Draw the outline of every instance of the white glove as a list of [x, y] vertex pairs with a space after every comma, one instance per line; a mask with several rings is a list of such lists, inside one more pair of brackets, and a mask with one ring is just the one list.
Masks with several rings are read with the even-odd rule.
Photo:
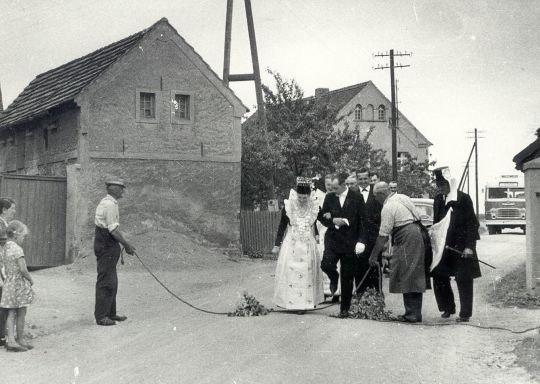
[[359, 242], [358, 241], [355, 247], [355, 253], [357, 254], [361, 254], [363, 253], [365, 249], [365, 245], [363, 243]]

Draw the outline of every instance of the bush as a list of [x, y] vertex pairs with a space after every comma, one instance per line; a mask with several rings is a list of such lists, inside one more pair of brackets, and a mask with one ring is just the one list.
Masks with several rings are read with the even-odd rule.
[[361, 297], [353, 297], [350, 310], [351, 318], [359, 319], [380, 320], [392, 320], [391, 311], [385, 311], [385, 306], [384, 295], [373, 288], [368, 288]]
[[228, 316], [233, 317], [263, 316], [268, 314], [269, 310], [262, 305], [253, 295], [251, 295], [246, 291], [244, 291], [241, 298], [239, 303], [233, 312], [228, 313]]

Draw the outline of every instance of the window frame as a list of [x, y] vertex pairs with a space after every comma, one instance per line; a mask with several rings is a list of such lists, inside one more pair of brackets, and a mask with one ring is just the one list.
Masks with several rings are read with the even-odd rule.
[[[378, 106], [377, 112], [378, 110], [378, 116], [377, 116], [379, 121], [386, 121], [387, 113], [386, 114], [387, 108], [382, 104]], [[383, 114], [383, 118], [381, 118], [381, 111]]]
[[[184, 90], [170, 90], [170, 115], [172, 125], [177, 125], [194, 124], [194, 94], [192, 91]], [[189, 97], [189, 104], [188, 108], [189, 118], [179, 118], [175, 117], [174, 104], [176, 100], [176, 96], [180, 96], [180, 95]]]
[[[361, 104], [356, 104], [354, 110], [354, 121], [362, 121], [363, 117], [363, 108]], [[359, 112], [359, 119], [357, 113], [357, 112]]]
[[[161, 90], [142, 88], [136, 88], [135, 113], [137, 123], [144, 123], [155, 124], [159, 123], [160, 119], [161, 95]], [[141, 100], [141, 94], [143, 93], [154, 94], [154, 112], [155, 116], [152, 118], [141, 116], [141, 110], [140, 106]]]

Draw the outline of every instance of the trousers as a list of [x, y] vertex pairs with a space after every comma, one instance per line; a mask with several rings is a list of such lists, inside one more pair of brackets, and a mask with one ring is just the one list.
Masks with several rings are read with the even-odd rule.
[[[450, 281], [450, 277], [434, 277], [434, 292], [439, 311], [444, 312], [456, 313], [456, 306], [453, 292]], [[460, 302], [460, 309], [459, 316], [461, 317], [468, 318], [472, 316], [473, 302], [473, 279], [460, 279], [456, 281]]]
[[405, 310], [404, 318], [405, 317], [409, 319], [418, 321], [422, 321], [422, 317], [421, 310], [422, 312], [423, 293], [417, 292], [412, 292], [408, 293], [403, 293], [403, 298]]
[[95, 295], [95, 307], [94, 316], [96, 320], [101, 320], [107, 317], [112, 317], [116, 316], [116, 298], [118, 287], [118, 280], [116, 267], [120, 257], [121, 249], [119, 244], [110, 234], [107, 229], [100, 228], [96, 226], [96, 232], [94, 244], [94, 250], [97, 262], [97, 277]]
[[[326, 248], [321, 263], [321, 269], [328, 275], [331, 284], [335, 284], [337, 287], [338, 278], [340, 278], [341, 288], [341, 294], [340, 311], [345, 312], [349, 310], [351, 305], [352, 293], [354, 285], [354, 277], [356, 270], [356, 256], [354, 252], [346, 253], [337, 253], [330, 249]], [[339, 260], [341, 264], [341, 273], [337, 273], [337, 263]]]

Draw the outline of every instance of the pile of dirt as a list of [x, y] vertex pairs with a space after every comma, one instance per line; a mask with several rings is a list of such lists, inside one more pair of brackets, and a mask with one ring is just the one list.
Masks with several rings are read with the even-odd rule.
[[519, 267], [505, 275], [504, 277], [494, 283], [494, 288], [487, 297], [488, 302], [500, 307], [516, 307], [521, 308], [536, 309], [540, 308], [540, 297], [534, 296], [528, 293], [526, 287], [526, 279], [525, 264], [521, 264]]
[[[239, 253], [236, 248], [226, 248], [218, 247], [197, 236], [162, 227], [151, 227], [138, 233], [130, 233], [126, 231], [126, 236], [136, 247], [136, 253], [149, 268], [156, 271], [165, 270], [173, 271], [184, 270], [203, 269], [216, 266], [238, 257]], [[76, 260], [68, 269], [76, 271], [95, 269], [96, 265], [95, 257], [92, 251], [87, 251], [87, 256]], [[137, 258], [123, 253], [124, 264], [122, 268], [129, 270], [141, 269], [141, 264]]]

